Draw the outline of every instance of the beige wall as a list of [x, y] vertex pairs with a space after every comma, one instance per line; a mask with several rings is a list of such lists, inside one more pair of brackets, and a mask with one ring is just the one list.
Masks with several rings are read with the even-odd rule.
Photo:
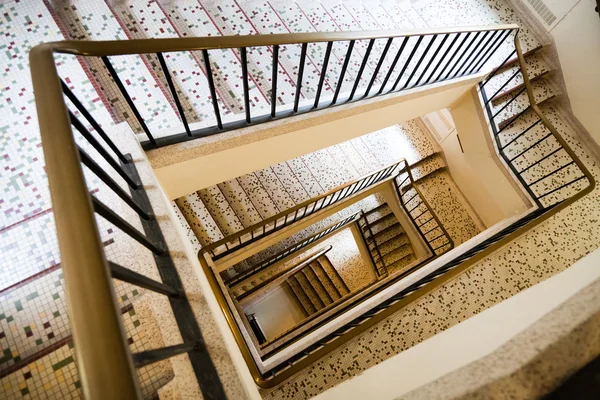
[[[181, 146], [179, 154], [173, 149], [160, 150], [149, 154], [158, 179], [170, 198], [174, 199], [202, 188], [284, 161], [381, 129], [394, 125], [449, 106], [475, 85], [481, 76], [475, 76], [468, 79], [458, 80], [451, 84], [438, 84], [426, 89], [411, 91], [334, 108], [288, 119], [286, 124], [277, 123], [260, 125], [262, 130], [257, 131], [255, 126], [248, 135], [231, 141], [231, 147], [220, 151], [212, 152], [208, 149], [194, 149], [189, 147], [193, 141]], [[265, 138], [261, 140], [253, 140], [253, 137]], [[204, 154], [194, 157], [195, 152]], [[198, 146], [202, 146], [202, 142], [198, 141]]]
[[595, 0], [579, 0], [575, 6], [554, 26], [550, 32], [554, 38], [568, 93], [574, 114], [597, 142], [600, 143], [600, 113], [597, 106], [600, 102], [600, 16], [594, 12]]
[[456, 129], [442, 140], [440, 144], [443, 150], [446, 162], [453, 179], [484, 224], [488, 228], [504, 219], [522, 213], [531, 206], [524, 198], [521, 192], [508, 178], [505, 171], [501, 170], [497, 158], [486, 138], [490, 136], [487, 124], [480, 116], [481, 107], [478, 103], [479, 99], [474, 91], [463, 96], [451, 109], [451, 113]]
[[246, 314], [254, 314], [260, 325], [267, 340], [271, 339], [288, 330], [300, 322], [305, 318], [301, 311], [296, 303], [282, 286], [279, 286], [268, 295], [252, 306], [244, 310]]

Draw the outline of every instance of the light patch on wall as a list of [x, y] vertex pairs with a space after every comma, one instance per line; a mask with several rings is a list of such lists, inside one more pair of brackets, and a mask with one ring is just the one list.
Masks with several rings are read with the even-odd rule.
[[450, 112], [446, 109], [444, 109], [439, 111], [431, 113], [421, 117], [421, 119], [436, 141], [441, 144], [455, 129]]

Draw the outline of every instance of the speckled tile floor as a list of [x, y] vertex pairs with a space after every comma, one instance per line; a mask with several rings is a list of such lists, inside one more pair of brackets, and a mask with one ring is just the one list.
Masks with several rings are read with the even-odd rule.
[[[1, 1], [0, 6], [0, 40], [3, 87], [0, 91], [0, 153], [2, 194], [0, 198], [0, 301], [0, 343], [2, 347], [0, 370], [48, 345], [63, 345], [23, 369], [1, 378], [5, 397], [78, 397], [76, 371], [70, 347], [60, 341], [67, 333], [54, 327], [66, 327], [60, 272], [60, 263], [30, 78], [27, 52], [37, 43], [66, 39], [121, 39], [183, 36], [431, 27], [522, 22], [503, 0], [459, 0], [421, 2], [412, 7], [405, 1], [284, 2], [280, 1], [187, 1], [162, 3], [144, 0], [121, 2], [78, 0]], [[265, 395], [274, 398], [310, 396], [377, 362], [385, 355], [401, 350], [570, 265], [575, 260], [598, 246], [599, 234], [590, 217], [597, 214], [597, 203], [588, 196], [477, 266], [448, 287], [419, 300], [417, 304], [323, 359], [310, 369], [323, 368], [322, 379], [310, 381], [303, 374]], [[402, 156], [413, 162], [433, 152], [415, 122], [410, 121], [237, 179], [239, 186], [230, 186], [232, 196], [245, 194], [256, 213], [248, 214], [240, 226], [281, 210]], [[59, 73], [104, 128], [126, 120], [138, 132], [139, 128], [99, 62], [62, 56], [57, 58]], [[110, 58], [119, 70], [132, 76], [127, 83], [147, 124], [165, 133], [182, 128], [162, 75], [157, 72], [155, 57], [126, 56]], [[209, 123], [210, 103], [198, 55], [175, 54], [166, 57], [191, 122]], [[225, 121], [242, 111], [237, 55], [225, 50], [211, 59], [218, 72], [215, 80]], [[249, 52], [252, 108], [264, 107], [270, 94], [268, 54], [258, 48]], [[580, 141], [552, 107], [545, 108], [551, 120], [597, 176], [597, 166]], [[191, 226], [189, 238], [197, 245], [218, 238], [221, 228], [214, 219], [209, 226], [190, 220], [184, 211], [180, 218]], [[296, 67], [285, 61], [279, 71], [280, 103], [288, 103], [295, 93]], [[115, 229], [104, 221], [99, 221], [107, 254], [112, 260], [124, 259], [122, 246], [115, 246]], [[314, 80], [320, 70], [323, 45], [309, 49], [310, 66], [305, 71], [308, 82]], [[485, 294], [494, 288], [494, 294], [477, 304], [469, 304], [457, 284]], [[116, 291], [125, 305], [138, 295], [130, 285], [119, 284]], [[327, 79], [339, 71], [345, 48], [335, 48]], [[450, 234], [461, 240], [476, 232], [468, 221], [455, 219], [465, 227]], [[537, 45], [536, 37], [525, 27], [520, 35], [525, 51]], [[449, 198], [440, 202], [461, 214], [459, 202]], [[91, 180], [91, 189], [100, 189], [99, 196], [108, 196], [96, 180]], [[199, 198], [195, 192], [188, 197], [190, 209]], [[283, 48], [281, 54], [297, 54], [298, 48]], [[357, 70], [355, 61], [349, 68], [348, 82]], [[410, 330], [423, 324], [431, 327], [427, 332]], [[545, 88], [539, 87], [540, 96], [548, 93]], [[225, 219], [218, 222], [222, 225], [233, 223]], [[40, 305], [45, 295], [52, 299]], [[200, 238], [200, 230], [211, 233]], [[182, 95], [188, 88], [194, 95]], [[425, 316], [424, 309], [435, 310]], [[381, 342], [393, 338], [385, 347]]]

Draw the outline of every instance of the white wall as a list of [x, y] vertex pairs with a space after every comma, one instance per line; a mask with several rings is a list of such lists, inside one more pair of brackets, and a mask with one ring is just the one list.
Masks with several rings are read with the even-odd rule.
[[244, 310], [246, 314], [254, 314], [260, 325], [265, 336], [268, 340], [273, 338], [295, 326], [305, 318], [295, 302], [283, 288], [280, 286], [260, 301], [249, 308]]
[[600, 17], [594, 10], [596, 0], [579, 0], [574, 6], [550, 31], [555, 40], [569, 97], [575, 115], [598, 143], [600, 143], [600, 113], [597, 106], [600, 102]]
[[595, 280], [600, 279], [600, 250], [596, 250], [566, 270], [456, 325], [369, 369], [358, 376], [342, 383], [320, 394], [315, 398], [321, 400], [348, 399], [396, 399], [453, 371], [479, 359], [491, 353], [523, 331]]

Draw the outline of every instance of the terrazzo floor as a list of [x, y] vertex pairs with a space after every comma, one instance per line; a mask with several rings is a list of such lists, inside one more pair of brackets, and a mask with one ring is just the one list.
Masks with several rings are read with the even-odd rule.
[[[7, 398], [36, 397], [79, 397], [71, 348], [61, 340], [68, 337], [56, 236], [43, 159], [27, 57], [29, 49], [40, 42], [68, 39], [121, 39], [254, 33], [326, 31], [478, 25], [521, 21], [502, 0], [459, 0], [420, 2], [412, 7], [407, 1], [284, 2], [279, 0], [260, 2], [227, 0], [223, 2], [191, 1], [158, 3], [154, 1], [110, 2], [33, 0], [0, 2], [0, 35], [2, 86], [0, 90], [0, 164], [0, 188], [0, 343], [2, 350], [0, 373], [16, 362], [51, 345], [61, 346], [22, 370], [1, 377], [2, 395]], [[306, 372], [264, 395], [273, 398], [311, 396], [364, 369], [394, 352], [398, 352], [566, 267], [599, 245], [595, 216], [599, 214], [596, 191], [477, 265], [473, 270], [418, 301], [415, 306], [403, 311], [321, 360]], [[369, 138], [358, 139], [236, 179], [241, 187], [260, 180], [247, 193], [256, 193], [253, 205], [261, 218], [302, 201], [350, 177], [361, 175], [401, 155], [412, 163], [432, 152], [419, 134], [409, 134], [419, 128], [411, 121], [374, 135], [402, 146], [386, 153]], [[65, 55], [57, 57], [58, 72], [104, 128], [126, 120], [135, 131], [140, 128], [98, 63]], [[150, 127], [166, 132], [183, 130], [153, 57], [126, 56], [110, 59], [133, 76], [127, 86], [140, 102], [139, 108]], [[175, 54], [167, 58], [193, 123], [210, 123], [207, 114], [208, 95], [205, 87], [190, 87], [193, 77], [179, 72], [199, 63], [196, 54]], [[220, 76], [215, 78], [225, 120], [240, 110], [240, 90], [229, 78], [236, 75], [227, 68], [240, 62], [232, 51], [224, 51], [211, 62], [218, 64]], [[597, 177], [598, 167], [572, 129], [563, 123], [554, 108], [544, 108], [555, 125]], [[253, 107], [260, 107], [269, 95], [264, 77], [270, 75], [257, 66], [266, 57], [258, 49], [250, 55], [256, 77], [251, 87]], [[286, 102], [294, 95], [295, 67], [286, 64], [280, 71], [280, 102]], [[123, 261], [122, 247], [115, 244], [116, 234], [110, 225], [100, 221], [102, 236], [109, 258]], [[315, 68], [307, 68], [307, 79], [315, 79], [323, 49], [317, 47], [308, 55]], [[116, 289], [124, 305], [140, 293], [125, 283]], [[536, 38], [525, 27], [520, 34], [525, 49], [536, 46]], [[476, 303], [469, 303], [469, 291], [485, 295]], [[303, 181], [294, 191], [285, 186], [294, 179]], [[258, 216], [254, 213], [238, 223], [247, 225]], [[271, 201], [261, 200], [260, 185]], [[213, 223], [215, 236], [224, 227]], [[340, 59], [344, 49], [335, 49], [336, 58]], [[318, 379], [307, 379], [318, 369]], [[183, 95], [187, 87], [193, 95]]]

